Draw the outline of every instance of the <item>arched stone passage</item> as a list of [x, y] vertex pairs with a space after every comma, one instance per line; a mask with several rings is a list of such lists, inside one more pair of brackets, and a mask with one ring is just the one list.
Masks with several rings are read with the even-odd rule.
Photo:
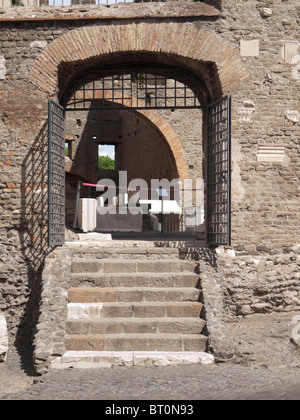
[[[149, 121], [158, 132], [161, 133], [170, 151], [171, 156], [174, 160], [176, 167], [178, 178], [182, 181], [188, 178], [188, 169], [181, 143], [170, 124], [157, 112], [154, 110], [136, 110], [136, 112], [142, 115], [145, 119]], [[128, 108], [138, 100], [134, 97], [128, 97], [128, 99], [124, 99], [124, 96], [117, 92], [114, 92], [114, 102], [122, 104], [126, 107], [126, 103], [128, 102]], [[105, 91], [104, 94], [109, 98], [113, 97], [111, 91]], [[92, 99], [92, 92], [86, 92], [86, 99], [90, 95]]]
[[140, 110], [139, 112], [147, 118], [156, 128], [164, 137], [167, 143], [174, 158], [178, 173], [178, 178], [182, 181], [188, 178], [188, 170], [183, 150], [180, 142], [177, 136], [169, 123], [160, 115], [156, 111], [152, 110]]
[[[109, 173], [103, 173], [94, 164], [94, 144], [90, 145], [88, 132], [89, 128], [85, 128], [79, 140], [74, 142], [72, 158], [67, 157], [65, 161], [66, 179], [66, 218], [67, 224], [72, 225], [74, 218], [74, 205], [78, 181], [96, 184], [102, 179], [108, 177], [118, 184], [118, 170], [127, 170], [128, 184], [131, 180], [142, 178], [150, 187], [152, 178], [162, 179], [167, 178], [171, 180], [178, 179], [184, 182], [188, 177], [188, 168], [181, 142], [168, 122], [154, 110], [133, 110], [124, 112], [126, 116], [124, 120], [128, 122], [127, 127], [138, 120], [137, 127], [144, 135], [128, 137], [122, 144], [122, 149], [118, 153], [118, 166], [123, 167]], [[78, 114], [82, 127], [88, 127], [92, 123], [87, 116], [85, 121], [84, 115], [76, 113], [66, 112], [67, 117], [71, 113], [71, 122]], [[67, 134], [73, 134], [74, 126], [67, 124], [68, 117], [66, 119]], [[87, 197], [89, 192], [85, 186], [81, 191]], [[147, 144], [147, 140], [151, 131], [151, 144]], [[115, 103], [120, 102], [115, 91]], [[108, 98], [112, 96], [111, 91], [106, 91]], [[166, 175], [160, 173], [163, 167], [164, 171], [168, 170]], [[105, 112], [109, 114], [109, 102]], [[118, 116], [124, 115], [122, 109]], [[88, 165], [86, 159], [92, 159]], [[91, 130], [97, 132], [96, 126]], [[99, 110], [93, 116], [99, 115]], [[121, 133], [127, 133], [126, 129]], [[118, 143], [119, 148], [122, 143]], [[131, 102], [132, 98], [127, 101]]]
[[223, 95], [231, 93], [240, 81], [245, 79], [247, 75], [238, 52], [230, 44], [215, 33], [200, 29], [194, 26], [180, 23], [143, 23], [136, 24], [123, 24], [82, 27], [66, 33], [51, 43], [43, 52], [35, 62], [29, 76], [30, 80], [49, 96], [58, 95], [60, 90], [64, 90], [76, 75], [76, 69], [80, 68], [82, 72], [93, 65], [99, 64], [99, 58], [104, 63], [108, 56], [111, 59], [121, 54], [123, 58], [127, 53], [158, 55], [166, 61], [170, 61], [189, 68], [205, 81], [212, 100], [218, 99]]
[[[222, 140], [226, 149], [230, 152], [230, 118], [231, 102], [230, 95], [238, 85], [247, 75], [238, 52], [231, 45], [216, 34], [186, 23], [147, 23], [143, 22], [138, 24], [121, 24], [82, 27], [68, 32], [55, 40], [47, 47], [36, 61], [29, 76], [30, 80], [41, 90], [50, 97], [61, 100], [73, 81], [92, 71], [112, 65], [145, 62], [180, 68], [194, 74], [204, 86], [204, 93], [200, 100], [201, 107], [205, 107], [208, 118], [203, 119], [203, 134], [208, 133], [209, 115], [218, 114], [221, 118], [211, 131], [212, 135], [210, 143], [219, 142], [219, 133], [226, 124], [226, 134]], [[224, 240], [210, 240], [211, 243], [230, 243], [230, 153], [227, 153], [227, 159], [222, 162], [221, 173], [227, 176], [227, 181], [224, 185], [224, 193], [227, 198], [227, 211], [223, 218], [226, 231]], [[213, 214], [221, 214], [221, 209], [216, 200], [215, 183], [210, 176], [209, 184], [212, 189], [206, 209], [208, 218]], [[210, 166], [212, 174], [216, 173], [212, 166], [217, 164], [217, 152], [213, 148], [208, 159], [214, 163]], [[59, 106], [52, 101], [54, 105]]]

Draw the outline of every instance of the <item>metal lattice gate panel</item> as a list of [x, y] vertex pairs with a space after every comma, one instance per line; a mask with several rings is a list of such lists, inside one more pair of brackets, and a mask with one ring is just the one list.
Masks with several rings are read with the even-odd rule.
[[48, 112], [48, 121], [49, 125], [48, 130], [48, 154], [49, 158], [48, 165], [48, 242], [49, 246], [56, 246], [63, 245], [65, 241], [65, 126], [64, 109], [60, 105], [49, 99]]
[[161, 67], [147, 64], [127, 64], [127, 65], [105, 68], [96, 72], [86, 73], [84, 77], [73, 82], [66, 93], [64, 101], [66, 111], [100, 109], [105, 109], [110, 102], [110, 109], [120, 109], [120, 105], [138, 110], [149, 109], [174, 109], [201, 108], [200, 97], [205, 101], [208, 99], [209, 94], [203, 82], [195, 75], [183, 69], [165, 66]]
[[207, 242], [212, 245], [230, 245], [231, 241], [231, 96], [224, 98], [219, 102], [207, 107], [207, 204]]

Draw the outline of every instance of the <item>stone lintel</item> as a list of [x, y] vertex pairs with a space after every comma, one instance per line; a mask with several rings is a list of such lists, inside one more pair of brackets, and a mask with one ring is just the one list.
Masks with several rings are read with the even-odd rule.
[[81, 20], [127, 19], [138, 18], [163, 18], [192, 17], [215, 18], [220, 17], [220, 12], [212, 6], [207, 5], [203, 3], [189, 3], [169, 2], [159, 3], [126, 3], [108, 6], [102, 5], [86, 5], [63, 7], [30, 7], [22, 8], [16, 7], [0, 8], [0, 22], [7, 22], [34, 21], [55, 21], [64, 20], [68, 21]]

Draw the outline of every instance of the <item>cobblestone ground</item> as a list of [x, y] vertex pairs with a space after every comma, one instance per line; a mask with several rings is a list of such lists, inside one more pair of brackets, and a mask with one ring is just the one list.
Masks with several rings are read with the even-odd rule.
[[193, 365], [173, 367], [122, 368], [87, 370], [52, 371], [40, 377], [31, 376], [33, 372], [30, 363], [30, 356], [20, 358], [14, 349], [10, 351], [7, 362], [0, 365], [0, 400], [94, 400], [113, 401], [124, 400], [128, 401], [159, 400], [211, 400], [224, 399], [228, 400], [251, 399], [300, 399], [300, 356], [294, 349], [289, 340], [291, 332], [293, 313], [279, 316], [260, 315], [227, 324], [236, 342], [240, 354], [233, 362], [209, 366]]

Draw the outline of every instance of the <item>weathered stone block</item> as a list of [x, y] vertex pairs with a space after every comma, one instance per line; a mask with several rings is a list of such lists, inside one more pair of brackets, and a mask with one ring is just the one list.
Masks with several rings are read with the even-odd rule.
[[265, 8], [261, 8], [260, 11], [261, 16], [265, 18], [268, 18], [272, 16], [273, 12], [271, 8], [263, 7]]
[[240, 48], [241, 52], [241, 56], [246, 57], [258, 57], [260, 53], [260, 42], [258, 39], [250, 40], [246, 40], [242, 39], [241, 42]]
[[104, 335], [72, 335], [68, 337], [67, 336], [66, 345], [67, 350], [72, 351], [79, 351], [77, 350], [86, 351], [104, 351], [105, 347], [105, 339]]
[[187, 317], [200, 317], [200, 316], [202, 309], [202, 304], [197, 302], [173, 302], [171, 303], [167, 303], [167, 316], [170, 317], [184, 318]]
[[6, 360], [8, 348], [8, 340], [7, 327], [6, 318], [2, 315], [0, 315], [0, 362], [5, 362]]
[[79, 288], [77, 289], [69, 289], [69, 301], [73, 303], [86, 303], [109, 302], [117, 302], [117, 289], [111, 289], [105, 288], [107, 289], [95, 288]]

